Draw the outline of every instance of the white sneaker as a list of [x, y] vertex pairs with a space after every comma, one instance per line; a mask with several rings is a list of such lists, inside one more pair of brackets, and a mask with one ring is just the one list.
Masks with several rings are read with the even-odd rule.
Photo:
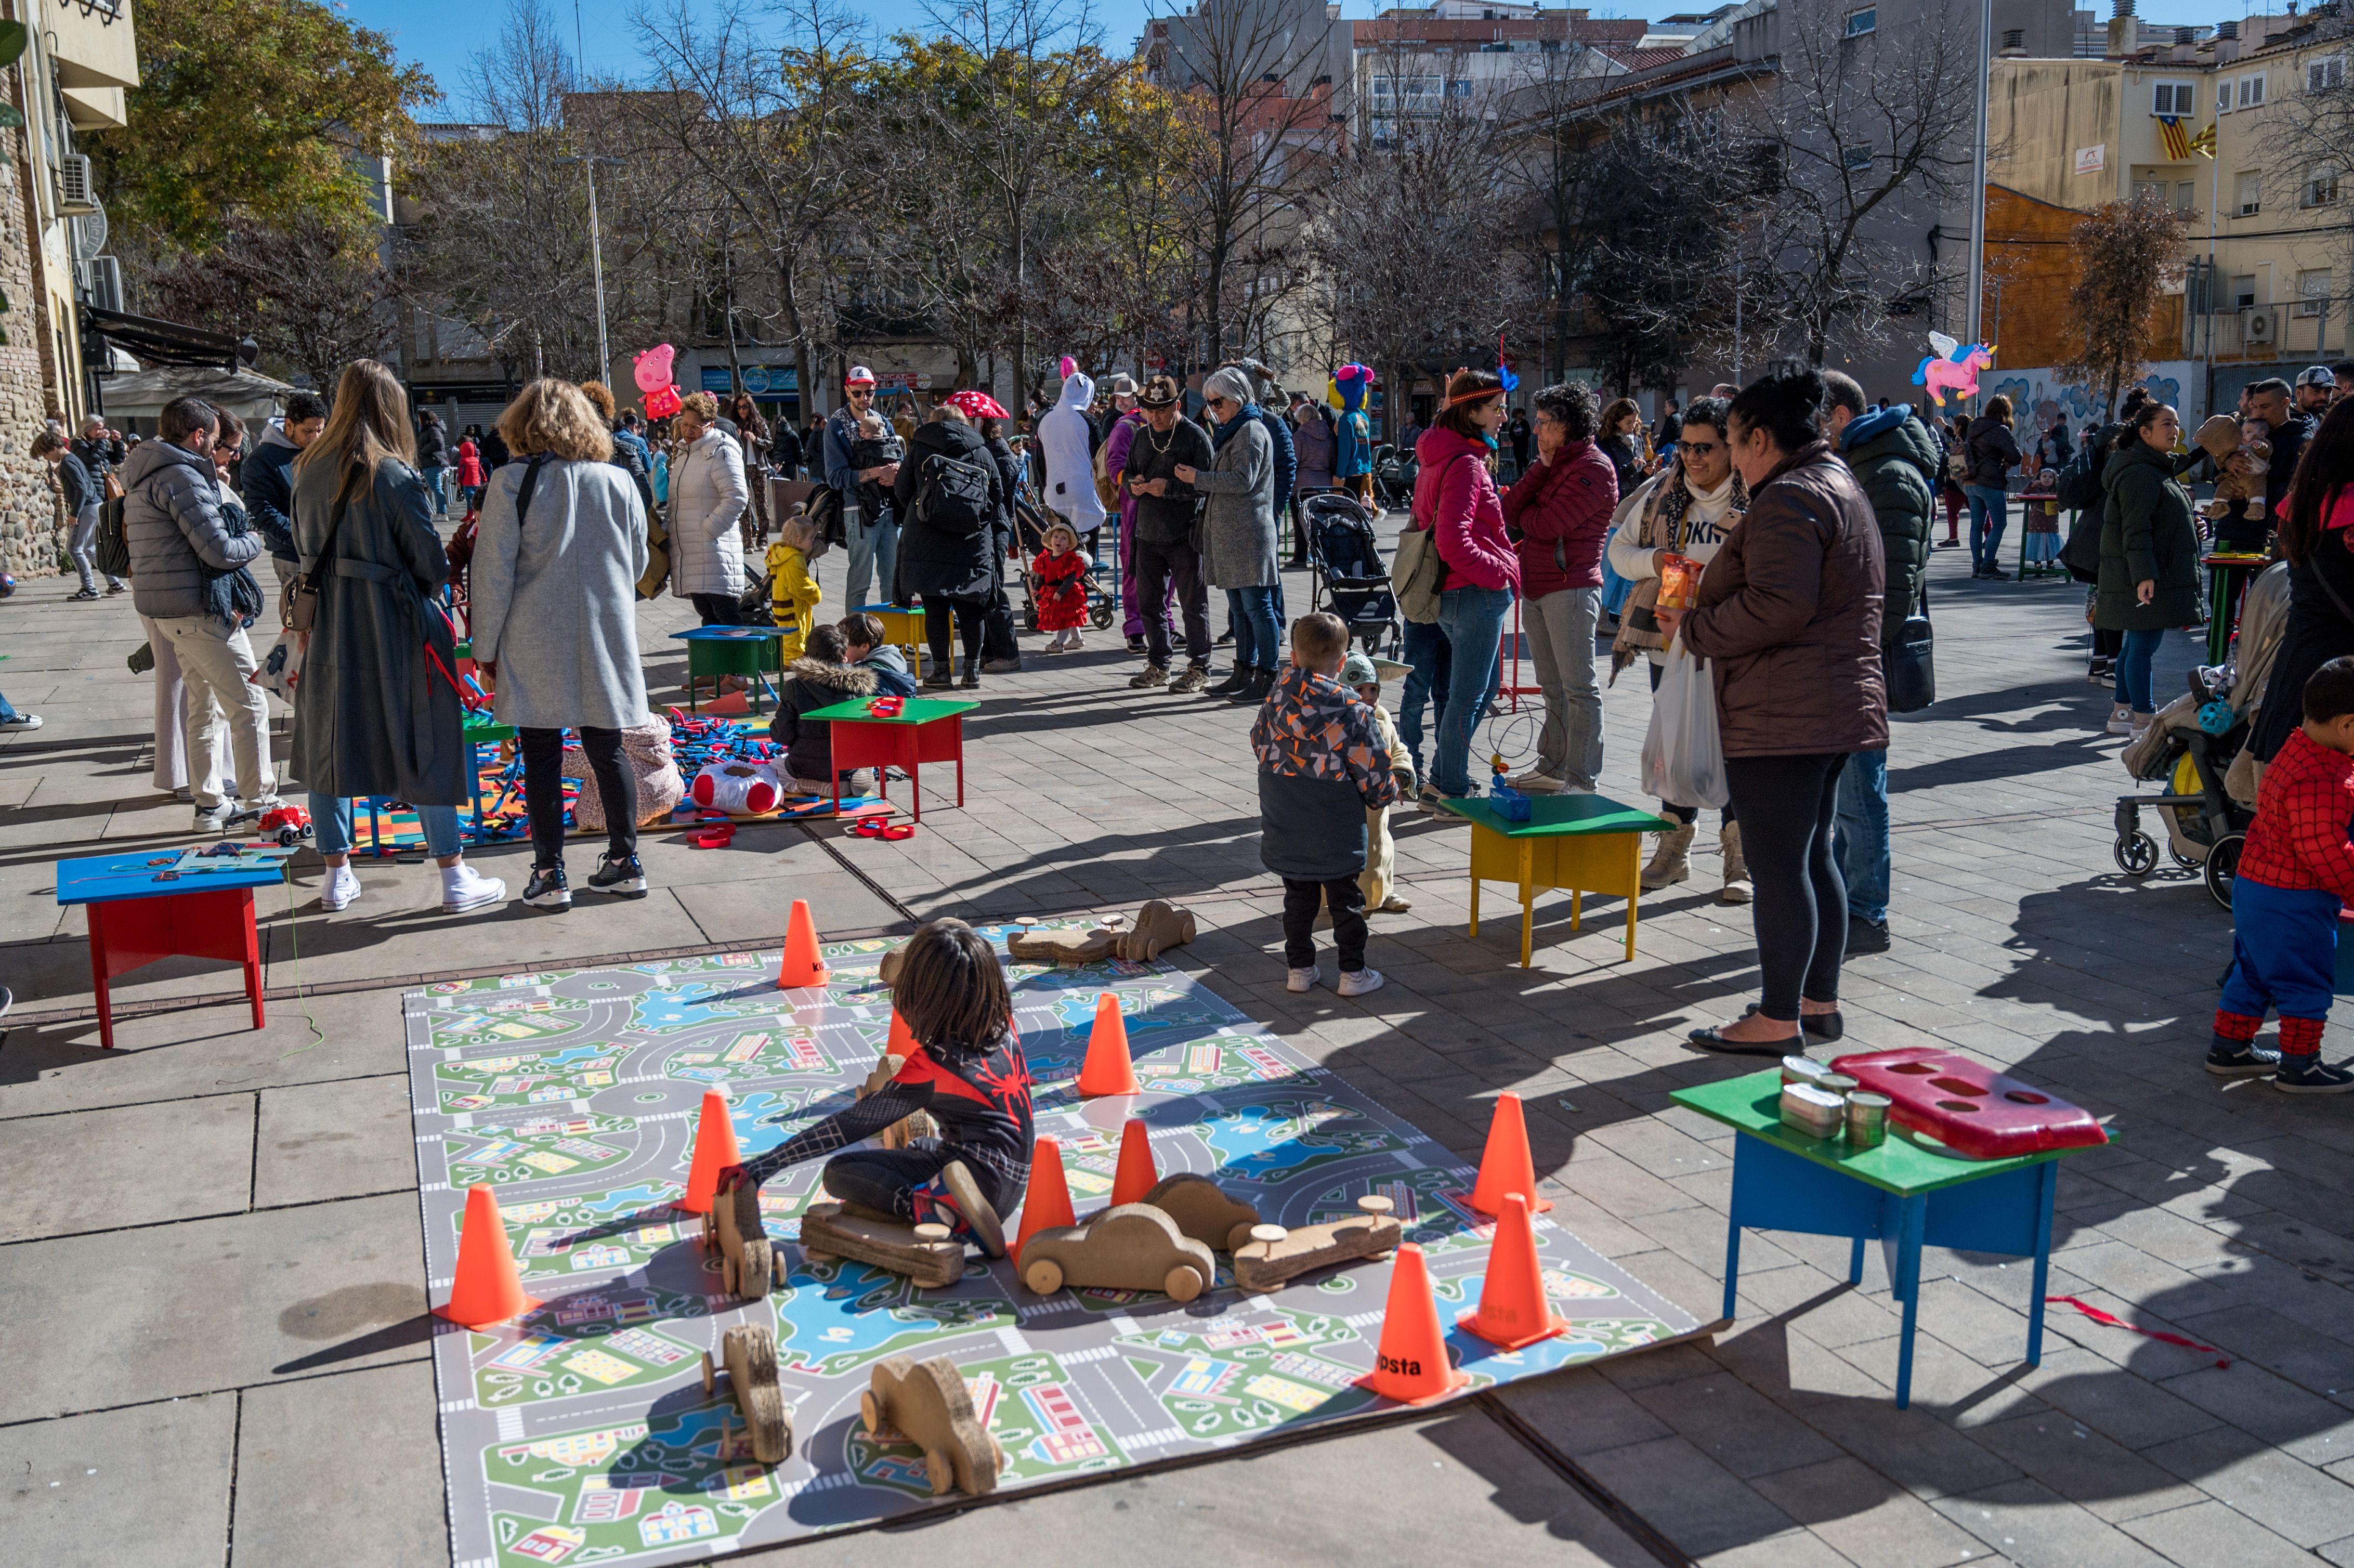
[[42, 727], [43, 720], [39, 715], [29, 713], [19, 713], [7, 721], [0, 721], [0, 733], [13, 733], [37, 730]]
[[443, 894], [441, 908], [444, 913], [462, 913], [505, 900], [506, 885], [502, 879], [482, 877], [469, 864], [461, 861], [459, 865], [442, 870]]
[[2132, 712], [2127, 705], [2114, 705], [2112, 713], [2105, 725], [2106, 733], [2113, 736], [2126, 736], [2132, 734]]
[[1317, 966], [1289, 968], [1288, 972], [1287, 988], [1290, 992], [1300, 993], [1310, 991], [1320, 980], [1320, 971]]
[[323, 912], [336, 912], [347, 907], [362, 895], [362, 884], [346, 863], [344, 866], [332, 868], [321, 892], [320, 906]]
[[1504, 780], [1508, 787], [1523, 794], [1548, 794], [1563, 792], [1565, 787], [1563, 780], [1541, 770], [1532, 769]]
[[1358, 997], [1380, 989], [1385, 984], [1385, 977], [1379, 971], [1369, 967], [1356, 971], [1345, 971], [1341, 974], [1338, 985], [1338, 993], [1344, 998]]
[[223, 832], [238, 814], [238, 803], [233, 797], [225, 797], [213, 807], [207, 807], [199, 803], [195, 806], [192, 825], [195, 832], [211, 834]]

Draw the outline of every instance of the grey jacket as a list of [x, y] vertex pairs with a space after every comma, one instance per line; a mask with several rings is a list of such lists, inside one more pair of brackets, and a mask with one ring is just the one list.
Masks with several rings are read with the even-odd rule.
[[209, 458], [158, 438], [143, 442], [129, 458], [122, 470], [125, 492], [124, 525], [134, 589], [133, 609], [141, 615], [162, 620], [206, 614], [204, 567], [220, 572], [229, 571], [260, 556], [265, 545], [258, 532], [232, 537], [225, 526], [214, 466]]
[[520, 459], [491, 475], [482, 505], [469, 582], [473, 657], [497, 665], [493, 706], [499, 722], [521, 728], [631, 728], [649, 717], [635, 624], [635, 586], [649, 561], [645, 521], [634, 482], [611, 463], [551, 459], [540, 466], [526, 513], [518, 520], [516, 503], [531, 460]]
[[1271, 440], [1258, 419], [1247, 418], [1217, 451], [1212, 468], [1199, 469], [1193, 487], [1207, 498], [1203, 520], [1204, 576], [1210, 586], [1225, 588], [1272, 586], [1278, 581], [1275, 465]]

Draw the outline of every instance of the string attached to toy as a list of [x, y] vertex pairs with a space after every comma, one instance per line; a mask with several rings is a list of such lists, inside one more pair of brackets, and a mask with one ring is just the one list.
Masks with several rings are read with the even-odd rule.
[[310, 1009], [302, 986], [295, 911], [295, 885], [290, 876], [283, 879], [288, 899], [288, 929], [290, 944], [290, 962], [293, 971], [294, 1001], [313, 1035], [311, 1043], [282, 1054], [277, 1059], [281, 1062], [295, 1054], [303, 1054], [324, 1043], [324, 1036]]
[[2049, 1296], [2044, 1298], [2046, 1302], [2062, 1304], [2073, 1308], [2100, 1325], [2126, 1330], [2158, 1341], [2218, 1357], [2217, 1369], [2226, 1369], [2232, 1363], [2217, 1347], [2200, 1342], [2180, 1334], [2137, 1326], [2072, 1296]]

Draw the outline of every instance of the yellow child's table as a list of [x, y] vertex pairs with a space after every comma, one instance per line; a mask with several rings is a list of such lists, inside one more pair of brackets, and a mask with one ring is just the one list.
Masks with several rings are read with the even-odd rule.
[[902, 647], [912, 655], [913, 673], [921, 680], [926, 649], [925, 613], [920, 606], [896, 605], [886, 601], [858, 607], [859, 611], [875, 616], [882, 623], [885, 644]]
[[1478, 936], [1480, 883], [1488, 879], [1517, 884], [1522, 913], [1522, 964], [1531, 966], [1535, 895], [1539, 889], [1565, 888], [1572, 892], [1572, 930], [1580, 928], [1583, 893], [1617, 894], [1627, 899], [1625, 953], [1634, 959], [1643, 832], [1669, 831], [1674, 823], [1598, 795], [1539, 795], [1532, 798], [1532, 821], [1518, 823], [1498, 816], [1486, 797], [1469, 797], [1443, 801], [1445, 808], [1472, 824], [1469, 935]]

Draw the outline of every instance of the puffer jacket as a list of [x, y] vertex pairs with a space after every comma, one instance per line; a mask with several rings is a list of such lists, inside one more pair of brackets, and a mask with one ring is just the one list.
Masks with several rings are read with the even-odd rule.
[[1506, 533], [1500, 495], [1484, 462], [1488, 450], [1485, 442], [1435, 427], [1420, 436], [1416, 455], [1419, 465], [1412, 508], [1416, 526], [1435, 533], [1434, 542], [1442, 564], [1441, 590], [1469, 586], [1518, 590], [1521, 563]]
[[269, 423], [240, 465], [239, 484], [253, 524], [274, 557], [292, 564], [298, 556], [293, 535], [292, 465], [300, 450], [285, 433], [281, 420]]
[[2020, 464], [2022, 455], [2010, 427], [1992, 418], [1981, 418], [1972, 423], [1965, 447], [1970, 468], [1968, 484], [1991, 489], [2005, 489], [2009, 470]]
[[419, 470], [448, 467], [450, 462], [447, 431], [438, 420], [427, 421], [420, 419], [417, 433], [418, 466]]
[[670, 468], [667, 523], [672, 557], [673, 596], [684, 599], [697, 594], [741, 595], [745, 588], [744, 559], [737, 523], [749, 500], [741, 451], [734, 439], [714, 427], [673, 459]]
[[848, 700], [872, 695], [878, 688], [876, 672], [860, 665], [834, 664], [805, 657], [789, 663], [778, 691], [778, 706], [769, 725], [770, 739], [787, 749], [788, 767], [796, 779], [832, 788], [834, 783], [830, 721], [806, 719], [806, 714]]
[[1882, 620], [1882, 645], [1895, 641], [1907, 617], [1916, 613], [1930, 552], [1939, 455], [1934, 437], [1906, 404], [1854, 418], [1840, 434], [1840, 450], [1872, 507], [1882, 535], [1885, 581]]
[[1729, 757], [1818, 754], [1882, 748], [1887, 745], [1885, 684], [1880, 647], [1883, 578], [1881, 534], [1862, 490], [1826, 441], [1818, 440], [1788, 455], [1751, 495], [1749, 509], [1702, 576], [1697, 607], [1681, 620], [1681, 639], [1691, 652], [1710, 659], [1724, 753]]
[[1500, 500], [1504, 519], [1517, 544], [1522, 593], [1532, 600], [1565, 589], [1602, 586], [1601, 556], [1617, 500], [1617, 480], [1613, 466], [1590, 439], [1565, 442], [1549, 460], [1533, 463]]
[[[2101, 558], [2094, 608], [2094, 626], [2105, 630], [2158, 630], [2187, 625], [2198, 618], [2200, 594], [2198, 570], [2200, 548], [2188, 494], [2174, 477], [2174, 455], [2156, 450], [2128, 432], [2108, 460], [2103, 474], [2107, 501], [2101, 534]], [[2137, 584], [2146, 580], [2157, 583], [2150, 604], [2138, 603]]]
[[[1003, 476], [996, 457], [971, 425], [945, 418], [918, 425], [892, 488], [892, 507], [900, 523], [896, 602], [905, 602], [899, 596], [977, 599], [993, 595], [998, 581], [999, 520], [1010, 514], [1010, 502], [1003, 493]], [[917, 504], [928, 459], [937, 456], [982, 468], [990, 473], [989, 520], [970, 535], [917, 516]]]
[[265, 543], [260, 532], [229, 533], [212, 459], [161, 439], [145, 440], [124, 462], [122, 477], [125, 487], [124, 530], [131, 560], [134, 610], [157, 620], [207, 614], [207, 567], [213, 575], [233, 570], [260, 555]]
[[1312, 412], [1297, 425], [1294, 437], [1297, 463], [1297, 489], [1302, 493], [1328, 490], [1332, 488], [1338, 447], [1337, 435], [1330, 421]]

